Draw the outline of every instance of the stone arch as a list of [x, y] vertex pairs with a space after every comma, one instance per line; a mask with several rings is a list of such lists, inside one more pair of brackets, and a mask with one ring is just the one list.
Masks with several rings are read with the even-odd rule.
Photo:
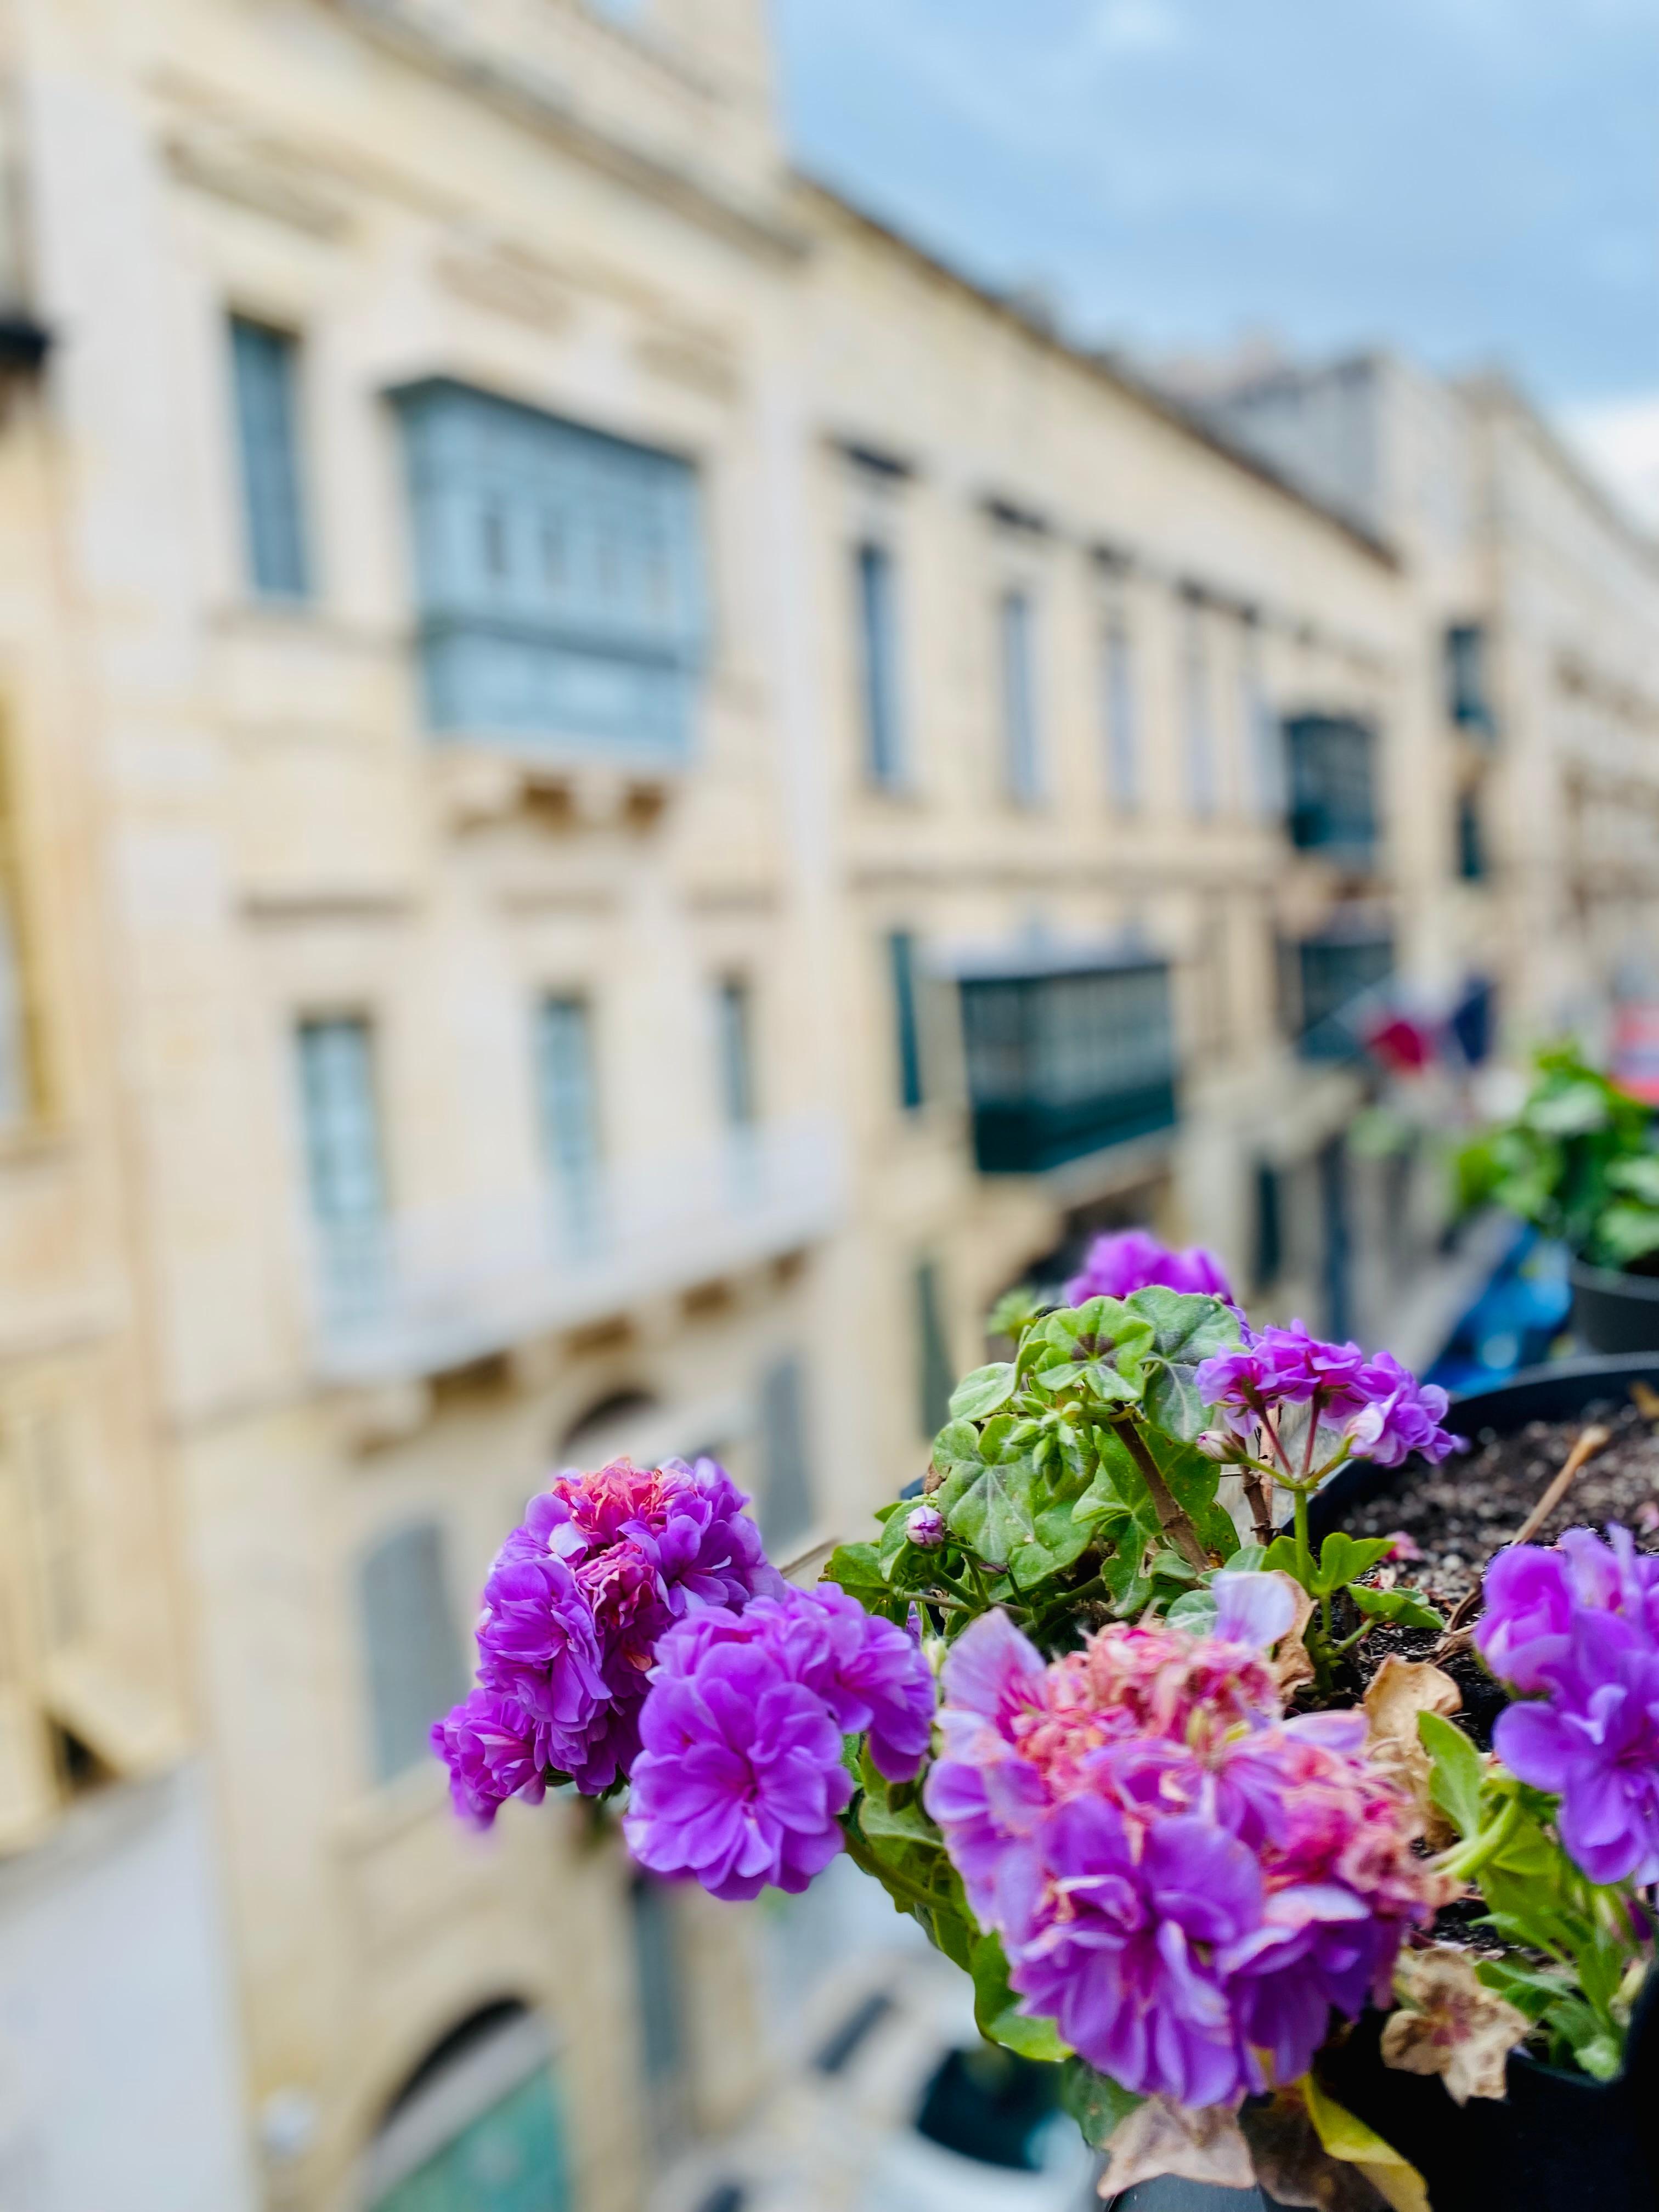
[[365, 2154], [361, 2197], [367, 2212], [568, 2212], [572, 2202], [568, 2158], [557, 2089], [553, 2042], [543, 2014], [519, 1996], [505, 1995], [478, 2004], [434, 2041], [389, 2098]]

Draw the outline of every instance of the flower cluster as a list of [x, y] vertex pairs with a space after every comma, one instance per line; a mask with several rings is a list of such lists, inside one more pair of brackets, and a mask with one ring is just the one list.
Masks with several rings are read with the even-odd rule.
[[892, 1623], [868, 1614], [841, 1590], [825, 1588], [756, 1600], [741, 1615], [719, 1607], [683, 1620], [663, 1638], [641, 1722], [643, 1747], [634, 1765], [624, 1835], [637, 1862], [661, 1875], [691, 1876], [720, 1899], [750, 1899], [769, 1885], [799, 1893], [842, 1846], [838, 1818], [850, 1800], [854, 1783], [842, 1757], [844, 1735], [866, 1731], [870, 1760], [890, 1781], [911, 1779], [929, 1747], [935, 1700], [934, 1679], [915, 1639]]
[[1504, 1765], [1524, 1783], [1559, 1796], [1560, 1840], [1583, 1872], [1595, 1883], [1659, 1881], [1659, 1558], [1638, 1553], [1628, 1530], [1614, 1526], [1605, 1543], [1588, 1529], [1570, 1530], [1553, 1548], [1517, 1545], [1498, 1553], [1486, 1571], [1486, 1612], [1474, 1636], [1487, 1666], [1527, 1700], [1505, 1708], [1494, 1728], [1493, 1746]]
[[1367, 1355], [1355, 1343], [1332, 1344], [1316, 1339], [1299, 1321], [1246, 1333], [1241, 1346], [1203, 1362], [1194, 1374], [1195, 1387], [1206, 1402], [1218, 1407], [1226, 1439], [1247, 1440], [1259, 1424], [1276, 1419], [1285, 1407], [1306, 1406], [1312, 1422], [1340, 1430], [1348, 1454], [1394, 1468], [1413, 1451], [1437, 1462], [1460, 1446], [1460, 1441], [1441, 1425], [1449, 1401], [1439, 1386], [1421, 1384], [1389, 1352]]
[[1247, 1590], [1228, 1619], [1226, 1584], [1274, 1582], [1274, 1577], [1218, 1577], [1226, 1637], [1190, 1637], [1176, 1629], [1104, 1628], [1078, 1654], [1048, 1664], [1002, 1614], [984, 1615], [959, 1637], [945, 1664], [940, 1720], [945, 1744], [924, 1792], [978, 1920], [1000, 1933], [1027, 2012], [1053, 2018], [1066, 2043], [1125, 2088], [1194, 2106], [1225, 2104], [1305, 2072], [1335, 2009], [1351, 2017], [1385, 1993], [1404, 1929], [1428, 1920], [1449, 1887], [1411, 1850], [1417, 1822], [1409, 1803], [1363, 1757], [1364, 1716], [1327, 1714], [1282, 1721], [1269, 1670], [1242, 1635], [1274, 1630], [1273, 1609]]
[[585, 1794], [599, 1794], [629, 1771], [639, 1746], [639, 1717], [659, 1640], [673, 1622], [698, 1607], [741, 1608], [756, 1596], [783, 1587], [766, 1560], [744, 1498], [716, 1462], [702, 1458], [694, 1468], [674, 1459], [650, 1470], [619, 1460], [592, 1474], [565, 1473], [531, 1501], [524, 1522], [507, 1537], [486, 1583], [478, 1631], [478, 1687], [432, 1730], [433, 1747], [449, 1767], [454, 1802], [471, 1819], [487, 1825], [506, 1797], [540, 1798], [549, 1771], [569, 1776]]
[[1160, 1285], [1184, 1293], [1203, 1293], [1234, 1304], [1234, 1294], [1218, 1258], [1204, 1247], [1178, 1250], [1165, 1247], [1145, 1231], [1134, 1230], [1097, 1237], [1090, 1246], [1081, 1272], [1065, 1285], [1064, 1298], [1066, 1306], [1077, 1306], [1098, 1295], [1121, 1299], [1144, 1287]]

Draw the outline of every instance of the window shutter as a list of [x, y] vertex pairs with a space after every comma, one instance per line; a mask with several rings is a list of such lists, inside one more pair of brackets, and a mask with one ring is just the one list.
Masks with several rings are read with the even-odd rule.
[[366, 1652], [373, 1763], [377, 1780], [388, 1781], [428, 1756], [429, 1728], [463, 1692], [465, 1683], [459, 1643], [446, 1580], [442, 1533], [434, 1523], [427, 1522], [400, 1529], [381, 1541], [362, 1561], [358, 1579], [362, 1625]]

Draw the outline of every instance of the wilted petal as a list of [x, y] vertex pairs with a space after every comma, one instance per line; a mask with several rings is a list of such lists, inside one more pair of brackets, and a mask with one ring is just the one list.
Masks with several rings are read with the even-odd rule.
[[1233, 2111], [1218, 2107], [1188, 2108], [1163, 2096], [1149, 2097], [1120, 2124], [1109, 2139], [1110, 2160], [1099, 2185], [1099, 2194], [1108, 2202], [1141, 2181], [1168, 2174], [1226, 2188], [1249, 2189], [1255, 2180], [1249, 2148]]

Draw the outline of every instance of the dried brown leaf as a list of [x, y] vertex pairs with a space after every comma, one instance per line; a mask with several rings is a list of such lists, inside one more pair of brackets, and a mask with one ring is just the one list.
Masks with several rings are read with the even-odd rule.
[[1268, 2196], [1285, 2206], [1315, 2208], [1315, 2212], [1387, 2212], [1387, 2199], [1357, 2165], [1334, 2158], [1325, 2150], [1298, 2089], [1283, 2090], [1266, 2102], [1247, 2104], [1239, 2118], [1252, 2155], [1256, 2177]]
[[1480, 1981], [1471, 1954], [1451, 1945], [1437, 1945], [1401, 1955], [1395, 1984], [1403, 2004], [1386, 2021], [1381, 2040], [1384, 2063], [1400, 2070], [1443, 2076], [1449, 2094], [1460, 2106], [1471, 2096], [1503, 2100], [1506, 2094], [1506, 2057], [1528, 2033], [1528, 2022], [1519, 2010]]
[[1447, 1718], [1462, 1709], [1462, 1694], [1453, 1680], [1429, 1662], [1412, 1662], [1391, 1653], [1383, 1662], [1367, 1690], [1363, 1703], [1368, 1723], [1367, 1752], [1372, 1762], [1411, 1796], [1424, 1823], [1424, 1832], [1431, 1847], [1440, 1849], [1455, 1839], [1455, 1832], [1430, 1796], [1431, 1762], [1419, 1735], [1418, 1717], [1426, 1711]]
[[1150, 2096], [1112, 2131], [1109, 2163], [1099, 2184], [1099, 2194], [1108, 2201], [1143, 2180], [1167, 2174], [1231, 2188], [1249, 2189], [1255, 2179], [1249, 2147], [1234, 2112], [1221, 2107], [1186, 2108], [1163, 2096]]
[[1314, 1601], [1294, 1577], [1279, 1570], [1273, 1570], [1274, 1578], [1288, 1586], [1297, 1607], [1291, 1626], [1275, 1646], [1273, 1668], [1281, 1698], [1287, 1702], [1299, 1684], [1315, 1679], [1315, 1669], [1304, 1642], [1304, 1632], [1312, 1615]]

